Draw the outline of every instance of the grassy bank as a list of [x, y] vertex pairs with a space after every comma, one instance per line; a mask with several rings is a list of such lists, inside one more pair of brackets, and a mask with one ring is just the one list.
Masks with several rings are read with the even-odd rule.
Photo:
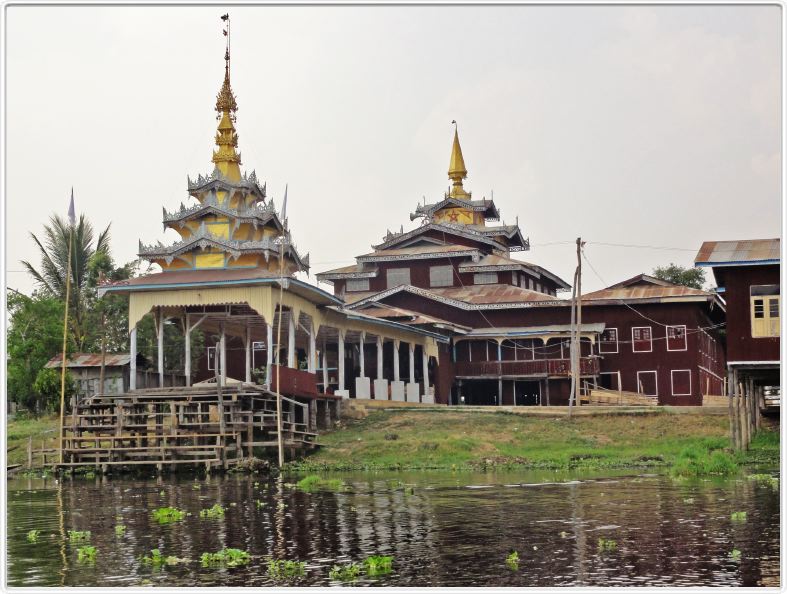
[[57, 437], [58, 415], [48, 415], [40, 417], [16, 418], [7, 423], [7, 461], [8, 465], [17, 464], [27, 465], [27, 450], [28, 438], [32, 436], [34, 449], [40, 449], [43, 443], [45, 448], [57, 447]]
[[[509, 465], [536, 468], [601, 468], [655, 466], [671, 466], [688, 452], [722, 450], [728, 447], [728, 422], [725, 416], [678, 415], [665, 412], [643, 415], [612, 415], [577, 417], [573, 419], [532, 417], [503, 413], [462, 413], [447, 411], [413, 411], [377, 410], [364, 419], [343, 421], [343, 428], [320, 436], [320, 442], [326, 446], [308, 457], [291, 465], [292, 469], [319, 470], [464, 468], [486, 468]], [[765, 431], [757, 437], [749, 454], [732, 456], [736, 464], [745, 464], [750, 462], [777, 463], [779, 454], [778, 431]]]

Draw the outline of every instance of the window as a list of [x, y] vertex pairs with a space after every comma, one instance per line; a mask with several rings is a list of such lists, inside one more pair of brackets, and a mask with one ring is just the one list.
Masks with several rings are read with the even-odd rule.
[[252, 344], [252, 348], [254, 351], [258, 351], [265, 350], [265, 342], [263, 341], [253, 341]]
[[613, 390], [617, 391], [621, 389], [619, 382], [619, 374], [618, 370], [613, 372], [599, 372], [599, 381], [601, 388], [608, 390]]
[[599, 345], [599, 353], [618, 353], [618, 332], [617, 328], [606, 328], [601, 335]]
[[430, 266], [430, 287], [440, 287], [453, 286], [453, 269], [451, 265], [445, 265], [441, 266]]
[[528, 290], [532, 290], [534, 285], [533, 286], [533, 281], [532, 279], [528, 277], [527, 280], [527, 288]]
[[752, 337], [776, 337], [780, 336], [780, 297], [778, 285], [756, 285], [751, 287], [751, 315]]
[[387, 270], [386, 274], [387, 282], [387, 288], [393, 288], [402, 285], [410, 285], [410, 268], [392, 268]]
[[632, 346], [633, 352], [652, 352], [652, 331], [651, 327], [632, 327]]
[[487, 284], [494, 284], [498, 283], [498, 274], [495, 272], [484, 272], [480, 273], [474, 273], [474, 284], [478, 285]]
[[363, 278], [361, 279], [347, 279], [346, 284], [346, 292], [369, 291], [369, 278]]
[[691, 396], [691, 370], [671, 370], [671, 391], [673, 396]]
[[657, 371], [637, 371], [637, 393], [647, 396], [658, 396], [657, 375]]
[[667, 334], [667, 351], [683, 351], [687, 350], [686, 325], [677, 325], [675, 326], [667, 326], [666, 330]]
[[216, 353], [216, 346], [207, 347], [207, 359], [208, 363], [207, 368], [209, 370], [215, 370], [216, 366], [215, 367]]
[[536, 284], [535, 282], [535, 291], [540, 293], [541, 291], [541, 284], [537, 282]]

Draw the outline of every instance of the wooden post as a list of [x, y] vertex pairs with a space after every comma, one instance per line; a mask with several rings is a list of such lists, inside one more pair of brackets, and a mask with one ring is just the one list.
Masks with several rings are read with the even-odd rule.
[[268, 386], [272, 390], [272, 371], [274, 350], [273, 337], [273, 321], [271, 320], [266, 327], [266, 369], [265, 382]]
[[365, 377], [365, 356], [364, 352], [365, 336], [365, 332], [360, 332], [359, 337], [359, 354], [360, 376], [361, 378]]
[[130, 365], [129, 388], [131, 390], [136, 390], [137, 386], [137, 330], [136, 326], [130, 331]]
[[327, 341], [324, 336], [322, 344], [322, 369], [323, 389], [323, 393], [326, 394], [328, 393], [329, 385], [328, 364]]
[[738, 398], [737, 407], [738, 411], [739, 441], [739, 449], [743, 450], [747, 447], [746, 422], [745, 404], [744, 400], [743, 385], [740, 381], [737, 385], [738, 393]]
[[226, 370], [227, 365], [226, 344], [226, 333], [225, 322], [220, 322], [220, 373], [219, 382], [223, 388], [226, 384], [227, 373]]
[[400, 361], [399, 352], [400, 342], [397, 338], [393, 342], [393, 377], [394, 381], [400, 381]]
[[428, 357], [425, 343], [422, 347], [422, 365], [423, 383], [424, 397], [428, 396], [429, 392], [429, 376]]
[[756, 411], [756, 429], [758, 432], [761, 428], [762, 417], [761, 413], [762, 401], [763, 386], [757, 386], [755, 390], [756, 397], [755, 401]]
[[411, 384], [415, 384], [415, 356], [414, 358], [415, 350], [415, 346], [411, 341], [408, 345], [409, 349], [408, 369], [409, 373], [409, 381]]
[[185, 345], [184, 364], [185, 386], [190, 387], [191, 385], [191, 336], [190, 317], [189, 313], [186, 313], [184, 323], [184, 341]]
[[[728, 402], [728, 412], [730, 440], [731, 446], [733, 449], [737, 449], [737, 425], [735, 415], [735, 397], [734, 392], [727, 389], [728, 386], [734, 385], [730, 376], [730, 380], [725, 385], [725, 391], [727, 392]], [[728, 375], [731, 376], [733, 372], [729, 370]]]
[[157, 345], [158, 370], [159, 384], [159, 388], [164, 388], [164, 317], [162, 308], [158, 307], [158, 319], [156, 320], [157, 336], [158, 340]]
[[249, 325], [247, 321], [245, 331], [245, 382], [250, 385], [251, 382], [251, 330]]
[[[376, 355], [377, 374], [376, 379], [380, 380], [384, 379], [383, 376], [383, 337], [378, 335], [376, 345]], [[375, 399], [377, 399], [377, 394], [375, 394]]]
[[28, 436], [27, 453], [27, 467], [32, 469], [33, 463], [33, 443], [32, 436]]
[[295, 341], [296, 321], [294, 318], [295, 311], [291, 309], [289, 314], [288, 335], [288, 367], [293, 368], [297, 368], [295, 353]]

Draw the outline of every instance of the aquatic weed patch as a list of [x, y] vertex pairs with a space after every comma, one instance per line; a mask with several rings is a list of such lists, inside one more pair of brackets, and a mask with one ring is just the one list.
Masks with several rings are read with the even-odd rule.
[[235, 548], [226, 548], [211, 554], [207, 552], [201, 554], [200, 560], [202, 567], [222, 566], [231, 568], [246, 565], [251, 561], [251, 556], [248, 552]]
[[41, 530], [34, 529], [29, 531], [28, 531], [26, 535], [26, 540], [31, 543], [37, 543], [41, 534]]
[[218, 504], [214, 504], [211, 508], [201, 510], [199, 515], [202, 518], [214, 519], [223, 518], [225, 514], [225, 508]]
[[363, 566], [367, 575], [372, 576], [380, 575], [392, 572], [393, 556], [388, 556], [374, 555], [366, 558], [362, 563]]
[[147, 565], [151, 565], [157, 567], [175, 565], [183, 561], [184, 560], [172, 555], [164, 556], [159, 549], [152, 549], [149, 555], [147, 555], [142, 558], [142, 562]]
[[275, 580], [296, 578], [304, 575], [306, 563], [300, 561], [286, 560], [270, 559], [267, 563], [267, 575]]
[[297, 482], [294, 486], [300, 490], [306, 492], [313, 492], [321, 490], [326, 490], [337, 491], [344, 488], [344, 482], [339, 479], [324, 479], [316, 475], [310, 475]]
[[747, 479], [754, 481], [758, 484], [763, 485], [769, 487], [774, 490], [779, 491], [779, 479], [769, 474], [752, 474], [747, 476]]
[[506, 557], [505, 561], [506, 565], [510, 570], [515, 571], [519, 569], [519, 556], [517, 551], [513, 551]]
[[168, 524], [181, 521], [186, 517], [186, 512], [173, 507], [163, 507], [153, 510], [152, 515], [154, 519], [160, 524]]
[[335, 565], [329, 570], [329, 578], [332, 580], [345, 582], [356, 580], [361, 573], [362, 567], [356, 563], [351, 563], [343, 566]]
[[733, 512], [731, 515], [731, 520], [734, 522], [743, 523], [747, 521], [747, 512], [745, 511], [739, 511], [737, 512]]
[[91, 536], [91, 531], [82, 531], [68, 530], [68, 540], [74, 542], [86, 542], [90, 540]]
[[608, 539], [600, 537], [597, 543], [597, 548], [600, 553], [613, 552], [617, 550], [617, 542], [612, 539]]
[[679, 477], [695, 477], [711, 475], [729, 476], [738, 472], [739, 466], [734, 457], [722, 449], [722, 444], [715, 440], [710, 440], [687, 447], [680, 452], [671, 470], [671, 475]]
[[89, 545], [78, 547], [77, 552], [77, 561], [80, 563], [94, 563], [97, 555], [97, 548]]
[[125, 534], [126, 530], [126, 526], [122, 524], [117, 524], [114, 529], [116, 536], [121, 536]]

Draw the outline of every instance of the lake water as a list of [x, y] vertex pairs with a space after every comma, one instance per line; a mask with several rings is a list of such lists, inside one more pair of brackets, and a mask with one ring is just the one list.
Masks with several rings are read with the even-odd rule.
[[[8, 481], [8, 586], [122, 586], [126, 585], [209, 586], [341, 585], [327, 576], [332, 565], [359, 561], [374, 554], [394, 556], [392, 573], [371, 578], [361, 575], [353, 584], [391, 586], [533, 586], [668, 585], [672, 586], [779, 585], [779, 495], [769, 486], [745, 479], [676, 481], [664, 475], [626, 473], [602, 476], [522, 471], [473, 474], [442, 472], [341, 474], [347, 490], [306, 493], [286, 484], [298, 477], [276, 480], [245, 475], [147, 478], [12, 479]], [[253, 555], [249, 566], [228, 569], [202, 568], [199, 555], [225, 547], [240, 548]], [[304, 576], [291, 581], [273, 581], [265, 571], [269, 557], [307, 562]], [[98, 549], [95, 563], [77, 562], [77, 544], [68, 541], [67, 530], [90, 530], [90, 544]], [[161, 526], [150, 516], [153, 509], [169, 505], [192, 513], [180, 522]], [[152, 549], [187, 560], [177, 565], [155, 569], [139, 560]], [[198, 512], [218, 503], [227, 509], [223, 519], [203, 519]], [[513, 549], [519, 553], [518, 569], [509, 569], [504, 559]], [[599, 538], [616, 541], [615, 550], [599, 551]], [[29, 543], [25, 537], [32, 528], [41, 531], [38, 543]], [[732, 521], [731, 513], [746, 511], [746, 521]], [[116, 523], [127, 526], [124, 535], [115, 535]]]

